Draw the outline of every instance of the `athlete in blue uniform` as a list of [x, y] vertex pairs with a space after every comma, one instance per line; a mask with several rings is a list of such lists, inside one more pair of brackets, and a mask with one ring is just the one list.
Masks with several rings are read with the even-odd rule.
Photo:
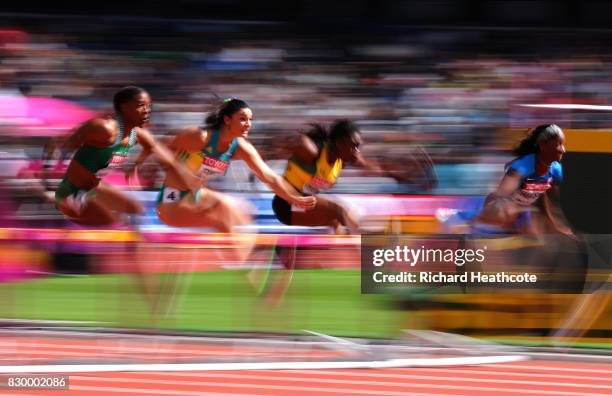
[[[573, 235], [566, 221], [559, 205], [559, 190], [558, 186], [563, 177], [562, 167], [560, 162], [565, 151], [565, 137], [561, 128], [553, 124], [546, 124], [535, 127], [513, 152], [519, 157], [506, 165], [506, 172], [497, 189], [486, 198], [483, 209], [473, 222], [477, 230], [480, 225], [494, 225], [505, 231], [514, 231], [540, 234], [550, 229], [566, 235]], [[545, 221], [534, 221], [536, 217]]]

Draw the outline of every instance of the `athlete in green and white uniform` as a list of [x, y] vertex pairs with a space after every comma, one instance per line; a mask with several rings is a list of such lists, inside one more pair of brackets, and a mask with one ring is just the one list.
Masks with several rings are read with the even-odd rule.
[[108, 225], [118, 221], [120, 213], [136, 214], [143, 212], [140, 204], [117, 189], [100, 181], [108, 169], [118, 168], [125, 164], [131, 149], [138, 143], [143, 147], [142, 153], [136, 161], [135, 165], [139, 165], [152, 153], [156, 154], [159, 161], [167, 170], [180, 176], [183, 171], [174, 163], [172, 155], [163, 145], [157, 143], [149, 131], [142, 127], [148, 122], [151, 111], [151, 100], [149, 95], [144, 89], [136, 87], [125, 87], [114, 96], [115, 118], [95, 118], [80, 125], [64, 145], [69, 149], [77, 149], [56, 192], [56, 207], [73, 221], [88, 225]]

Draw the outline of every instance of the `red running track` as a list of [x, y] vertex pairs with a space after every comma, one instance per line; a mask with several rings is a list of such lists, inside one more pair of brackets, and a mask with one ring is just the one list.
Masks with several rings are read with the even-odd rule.
[[[534, 360], [525, 362], [440, 368], [304, 370], [150, 372], [70, 373], [70, 390], [1, 390], [1, 395], [85, 395], [89, 396], [118, 395], [134, 396], [175, 395], [193, 396], [198, 395], [266, 395], [282, 396], [343, 395], [484, 395], [506, 396], [513, 395], [612, 395], [612, 364]], [[71, 344], [65, 340], [62, 347], [48, 339], [30, 339], [45, 357], [56, 354], [56, 358], [65, 358], [65, 354], [78, 347], [81, 353], [107, 352], [116, 345], [92, 341], [89, 346], [81, 341]], [[229, 351], [224, 348], [195, 346], [190, 350], [185, 346], [170, 348], [177, 355], [207, 352], [212, 355], [227, 355]], [[22, 353], [29, 350], [20, 339]], [[244, 354], [251, 354], [257, 351], [244, 348]], [[149, 345], [133, 346], [132, 352]], [[3, 342], [4, 353], [8, 344]], [[99, 359], [109, 358], [101, 354]]]
[[474, 366], [467, 366], [459, 368], [410, 368], [375, 370], [370, 369], [356, 370], [313, 370], [226, 372], [174, 372], [70, 374], [70, 391], [34, 391], [30, 390], [6, 391], [2, 394], [37, 395], [59, 394], [100, 396], [105, 395], [190, 395], [290, 395], [299, 396], [322, 395], [492, 395], [500, 396], [513, 395], [612, 395], [612, 367], [603, 365], [533, 361], [526, 363]]

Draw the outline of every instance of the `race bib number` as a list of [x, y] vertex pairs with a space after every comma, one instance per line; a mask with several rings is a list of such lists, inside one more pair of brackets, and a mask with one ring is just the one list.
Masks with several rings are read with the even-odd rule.
[[162, 200], [163, 203], [171, 203], [178, 202], [181, 198], [181, 194], [179, 190], [178, 189], [166, 187], [164, 190]]
[[292, 205], [291, 206], [291, 211], [294, 212], [305, 212], [307, 211], [303, 208], [294, 204]]

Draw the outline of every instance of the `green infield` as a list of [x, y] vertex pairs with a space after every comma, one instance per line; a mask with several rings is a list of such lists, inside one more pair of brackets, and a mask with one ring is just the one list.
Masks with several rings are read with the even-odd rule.
[[233, 270], [198, 273], [163, 274], [158, 277], [172, 308], [167, 317], [155, 322], [151, 319], [150, 308], [135, 275], [94, 275], [71, 277], [50, 277], [0, 285], [0, 297], [4, 302], [0, 310], [0, 317], [22, 319], [96, 322], [91, 325], [138, 327], [202, 331], [265, 332], [298, 333], [305, 330], [348, 336], [379, 337], [393, 337], [397, 332], [398, 313], [389, 309], [388, 296], [361, 295], [359, 271], [345, 270], [295, 270], [289, 290], [281, 301], [269, 301], [259, 296], [247, 279], [247, 271]]
[[[393, 303], [393, 297], [385, 295], [363, 295], [360, 290], [360, 274], [358, 270], [313, 269], [295, 271], [289, 289], [281, 300], [270, 300], [259, 296], [255, 288], [249, 283], [246, 270], [231, 270], [196, 273], [166, 274], [155, 275], [164, 291], [163, 295], [170, 309], [165, 317], [155, 320], [151, 314], [151, 307], [139, 285], [138, 278], [132, 275], [116, 275], [57, 276], [0, 284], [0, 318], [14, 319], [62, 321], [75, 321], [85, 326], [98, 326], [210, 332], [265, 332], [302, 334], [306, 330], [341, 336], [380, 338], [392, 338], [400, 336], [402, 328], [419, 328], [463, 333], [461, 329], [445, 329], [444, 323], [457, 323], [468, 314], [475, 318], [478, 311], [471, 311], [468, 305], [446, 311], [438, 305], [428, 307], [426, 295], [412, 295], [413, 307], [421, 307], [419, 312], [415, 315]], [[467, 335], [487, 336], [506, 343], [528, 345], [549, 345], [548, 337], [530, 338], [526, 328], [508, 329], [507, 335], [489, 331], [476, 323]], [[583, 340], [578, 346], [596, 348], [610, 348], [612, 344], [605, 338]], [[279, 273], [273, 272], [267, 285], [274, 285], [275, 278]]]

